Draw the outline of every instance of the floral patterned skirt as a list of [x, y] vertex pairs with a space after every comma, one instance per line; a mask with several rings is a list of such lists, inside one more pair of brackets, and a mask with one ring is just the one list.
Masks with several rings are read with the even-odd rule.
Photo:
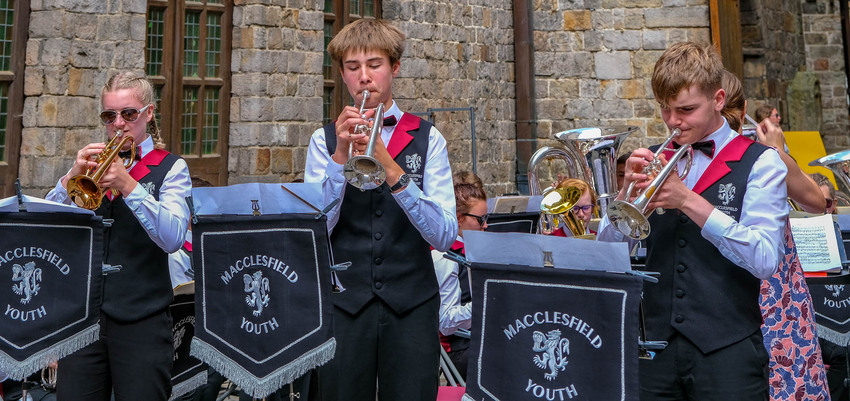
[[830, 399], [814, 318], [813, 303], [797, 255], [797, 250], [787, 222], [784, 238], [785, 256], [775, 274], [769, 279], [762, 282], [760, 301], [763, 318], [762, 331], [765, 345], [770, 355], [769, 387], [771, 400], [803, 400], [824, 401]]

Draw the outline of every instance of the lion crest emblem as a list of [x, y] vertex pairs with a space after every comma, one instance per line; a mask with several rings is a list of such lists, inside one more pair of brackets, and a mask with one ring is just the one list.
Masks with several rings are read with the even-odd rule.
[[257, 271], [252, 274], [254, 275], [244, 274], [244, 282], [245, 286], [244, 291], [249, 294], [246, 297], [246, 302], [251, 308], [256, 308], [253, 312], [253, 316], [259, 316], [265, 307], [268, 307], [270, 297], [269, 297], [268, 293], [270, 289], [269, 279], [262, 276], [262, 271]]
[[534, 331], [533, 336], [534, 343], [531, 349], [535, 352], [542, 352], [542, 354], [534, 356], [533, 361], [538, 368], [549, 370], [543, 376], [550, 381], [556, 378], [559, 370], [564, 371], [568, 362], [567, 357], [569, 353], [569, 340], [565, 338], [561, 338], [561, 330], [551, 330], [545, 335], [539, 331]]
[[732, 201], [734, 200], [736, 189], [731, 183], [727, 184], [720, 184], [719, 189], [718, 198], [722, 201], [724, 205], [728, 205]]
[[18, 264], [14, 264], [12, 268], [12, 281], [19, 283], [13, 285], [12, 288], [15, 294], [24, 296], [20, 301], [23, 304], [28, 304], [40, 289], [39, 283], [42, 279], [42, 268], [35, 268], [35, 262], [30, 261], [22, 266]]
[[421, 166], [422, 162], [422, 157], [417, 153], [413, 153], [415, 154], [405, 156], [406, 165], [410, 170], [411, 173], [416, 173]]

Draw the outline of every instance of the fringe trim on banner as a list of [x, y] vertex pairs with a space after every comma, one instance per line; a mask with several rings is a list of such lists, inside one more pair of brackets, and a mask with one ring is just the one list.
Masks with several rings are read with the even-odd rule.
[[16, 381], [21, 381], [32, 374], [47, 366], [50, 362], [59, 360], [98, 340], [99, 336], [99, 323], [95, 324], [85, 329], [79, 333], [61, 341], [50, 347], [35, 354], [23, 361], [19, 362], [0, 351], [0, 370]]
[[850, 345], [850, 334], [846, 333], [839, 332], [819, 324], [816, 324], [818, 337], [835, 344], [841, 346], [846, 346]]
[[187, 393], [188, 393], [207, 383], [208, 379], [208, 372], [206, 368], [203, 371], [188, 379], [184, 381], [179, 383], [172, 388], [172, 394], [168, 401], [173, 401]]
[[330, 339], [321, 345], [288, 364], [279, 368], [264, 378], [259, 378], [221, 353], [214, 347], [194, 337], [191, 344], [190, 355], [204, 362], [240, 387], [244, 393], [248, 394], [255, 398], [263, 398], [281, 388], [285, 385], [304, 375], [309, 370], [326, 363], [334, 357], [336, 344], [335, 338]]

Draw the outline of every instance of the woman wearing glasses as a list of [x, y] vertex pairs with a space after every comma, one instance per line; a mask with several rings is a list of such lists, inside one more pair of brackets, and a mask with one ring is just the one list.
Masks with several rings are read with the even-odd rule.
[[[575, 178], [563, 178], [555, 185], [559, 188], [575, 187], [581, 190], [582, 194], [571, 210], [578, 220], [582, 222], [585, 229], [584, 234], [589, 234], [594, 235], [597, 233], [589, 229], [589, 225], [596, 208], [597, 197], [594, 191], [586, 181]], [[551, 234], [557, 236], [573, 236], [577, 233], [568, 233], [562, 226]]]
[[[439, 327], [441, 344], [465, 381], [467, 368], [467, 351], [469, 347], [469, 337], [456, 335], [459, 329], [468, 330], [471, 326], [471, 305], [470, 284], [466, 267], [461, 269], [457, 263], [443, 257], [444, 253], [432, 249], [432, 256], [439, 285], [441, 301], [439, 312]], [[453, 174], [453, 181], [456, 204], [456, 212], [458, 223], [458, 238], [449, 251], [464, 256], [463, 235], [465, 231], [481, 231], [487, 228], [487, 199], [481, 179], [470, 171], [461, 171]]]
[[[60, 361], [58, 371], [58, 398], [64, 401], [85, 400], [108, 401], [114, 390], [115, 400], [167, 400], [171, 392], [171, 368], [173, 356], [172, 323], [167, 310], [173, 296], [167, 255], [183, 246], [188, 225], [189, 212], [184, 200], [191, 193], [191, 180], [185, 161], [165, 150], [154, 116], [154, 94], [152, 85], [143, 75], [125, 72], [110, 77], [101, 94], [102, 110], [100, 117], [110, 139], [118, 132], [132, 136], [137, 147], [136, 160], [127, 170], [118, 158], [110, 165], [100, 181], [102, 187], [119, 191], [115, 197], [109, 190], [95, 214], [115, 220], [110, 228], [106, 228], [104, 263], [123, 266], [119, 272], [108, 276], [104, 282], [99, 340]], [[69, 179], [96, 165], [95, 160], [104, 147], [104, 143], [92, 143], [80, 149], [70, 170], [47, 196], [48, 200], [71, 204], [66, 188]]]

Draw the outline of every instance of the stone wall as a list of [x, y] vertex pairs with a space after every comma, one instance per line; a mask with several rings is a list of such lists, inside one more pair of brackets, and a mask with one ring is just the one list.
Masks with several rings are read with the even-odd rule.
[[103, 140], [106, 135], [97, 115], [99, 111], [99, 92], [108, 75], [117, 69], [144, 69], [145, 2], [130, 0], [94, 1], [79, 0], [32, 0], [26, 58], [22, 139], [19, 176], [27, 194], [43, 197], [70, 168], [78, 150], [86, 144]]
[[[515, 191], [515, 149], [514, 38], [511, 0], [448, 0], [428, 1], [404, 0], [394, 1], [384, 0], [383, 5], [383, 18], [394, 21], [409, 38], [398, 78], [394, 82], [394, 97], [404, 111], [424, 112], [429, 109], [474, 108], [475, 145], [477, 154], [477, 173], [486, 184], [490, 196]], [[448, 142], [449, 157], [453, 170], [472, 170], [472, 137], [469, 111], [436, 111], [431, 117]]]
[[268, 0], [236, 0], [233, 13], [233, 38], [231, 64], [232, 76], [231, 81], [230, 136], [228, 162], [229, 184], [248, 182], [290, 182], [303, 176], [307, 146], [312, 132], [322, 124], [322, 107], [323, 14], [320, 8], [322, 2], [310, 0], [287, 0], [284, 5], [270, 5]]

